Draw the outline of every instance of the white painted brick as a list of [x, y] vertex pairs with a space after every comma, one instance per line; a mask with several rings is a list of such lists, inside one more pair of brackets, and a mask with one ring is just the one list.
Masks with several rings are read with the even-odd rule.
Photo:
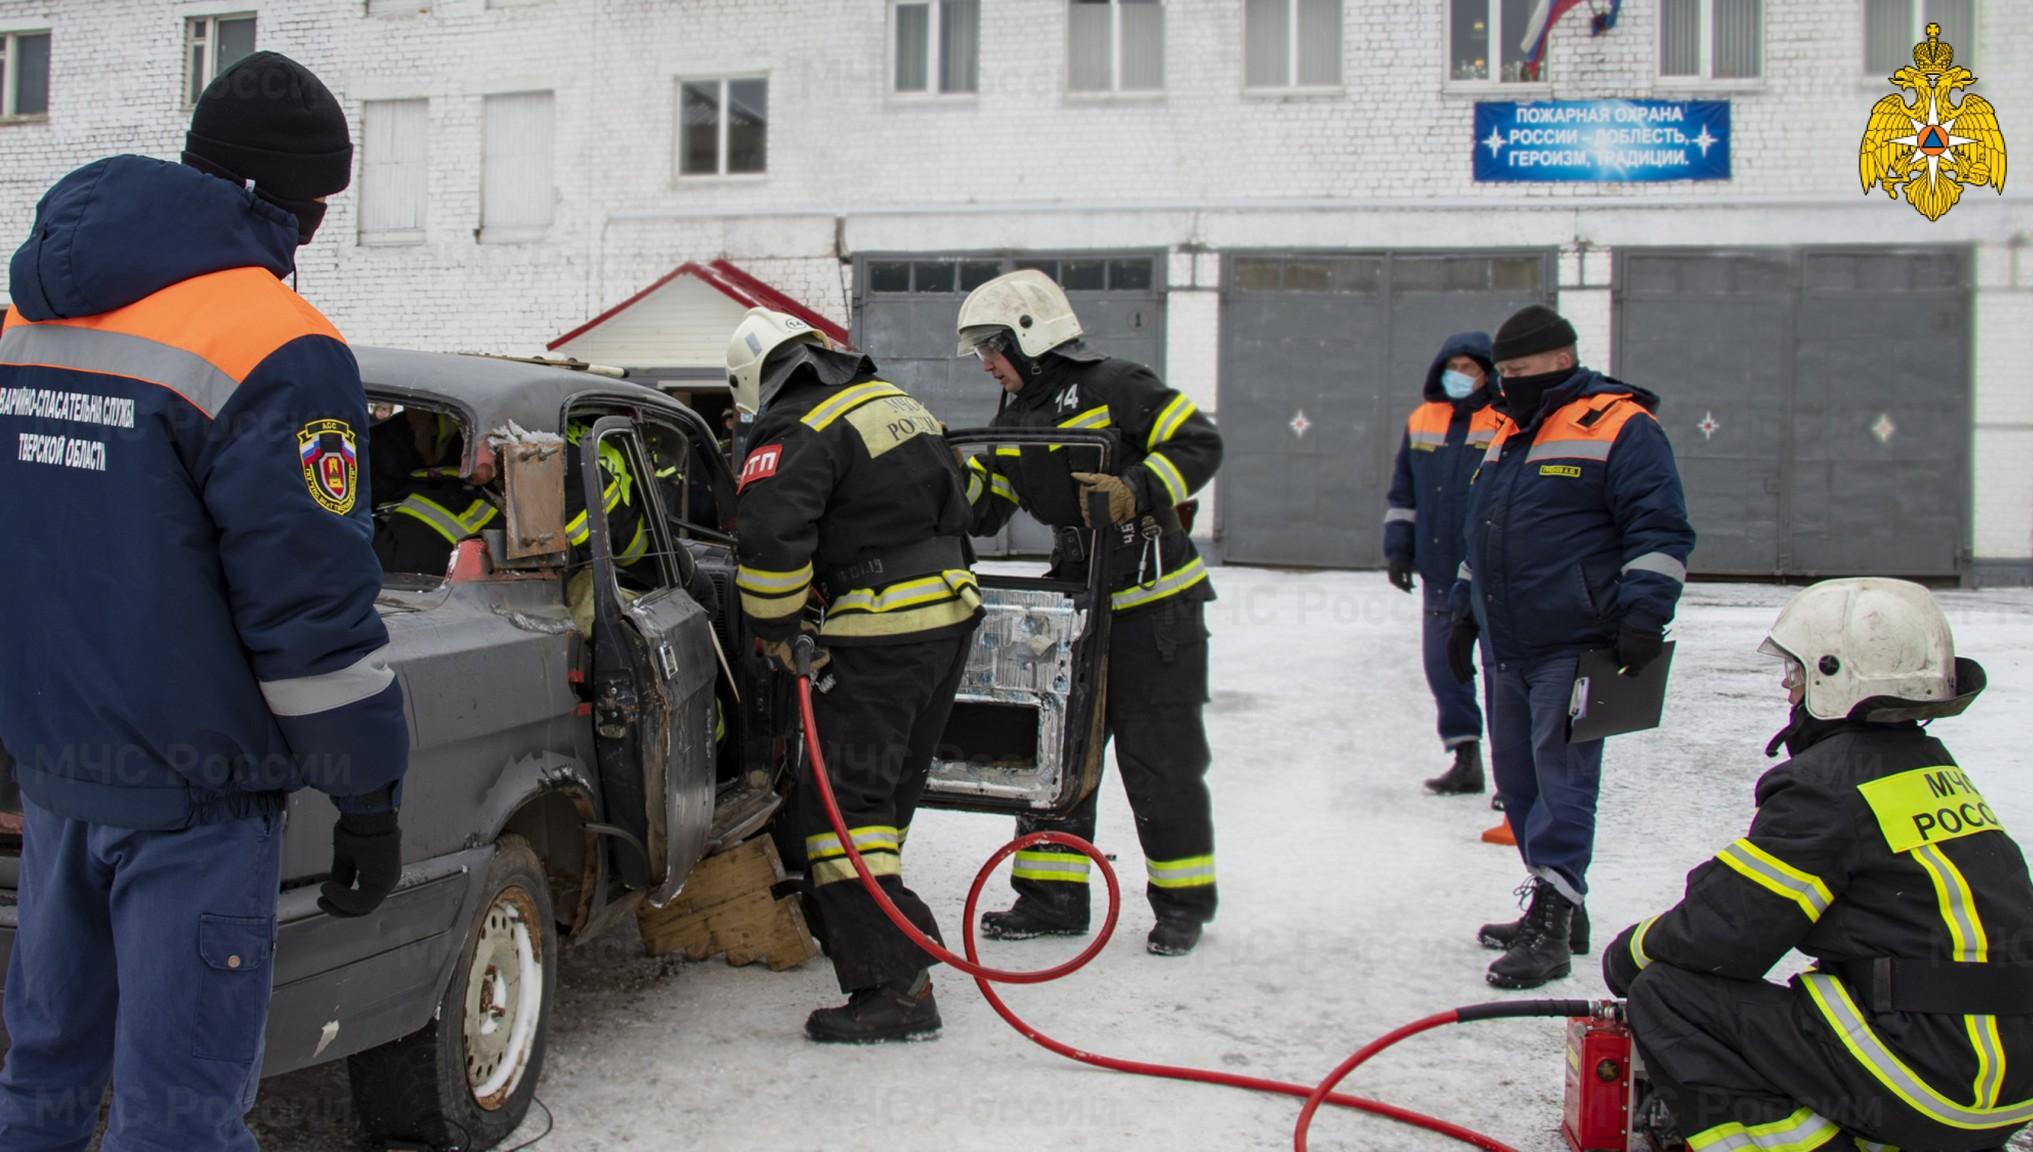
[[[1557, 297], [1558, 310], [1576, 330], [1578, 355], [1581, 363], [1605, 372], [1613, 372], [1612, 323], [1612, 302], [1610, 289], [1604, 288], [1562, 288]], [[1644, 381], [1629, 381], [1642, 387]]]
[[[50, 120], [0, 125], [0, 238], [25, 235], [38, 197], [62, 172], [115, 151], [175, 158], [189, 112], [180, 105], [182, 24], [187, 15], [256, 9], [260, 46], [290, 53], [320, 72], [356, 121], [364, 99], [430, 98], [430, 211], [421, 244], [364, 246], [355, 239], [357, 190], [336, 197], [319, 240], [301, 255], [301, 289], [357, 342], [528, 353], [687, 260], [729, 259], [843, 324], [852, 318], [846, 259], [856, 252], [1132, 248], [1171, 252], [1168, 372], [1214, 394], [1218, 338], [1185, 316], [1219, 317], [1214, 297], [1224, 248], [1561, 248], [1560, 284], [1591, 361], [1609, 364], [1609, 250], [1622, 245], [1970, 243], [1979, 246], [1977, 311], [1978, 555], [2032, 557], [2033, 485], [2025, 454], [1997, 450], [2027, 422], [2026, 372], [2033, 202], [1977, 189], [1938, 224], [1857, 188], [1855, 153], [1870, 104], [1890, 87], [1863, 74], [1859, 0], [1769, 0], [1765, 8], [1765, 79], [1747, 91], [1705, 92], [1656, 80], [1657, 3], [1627, 3], [1612, 33], [1592, 39], [1583, 10], [1553, 30], [1548, 94], [1555, 98], [1711, 95], [1732, 101], [1733, 179], [1656, 185], [1476, 185], [1468, 159], [1474, 101], [1518, 94], [1443, 87], [1446, 6], [1426, 0], [1345, 0], [1342, 91], [1277, 99], [1242, 94], [1241, 0], [1166, 0], [1166, 90], [1155, 98], [1087, 100], [1066, 95], [1062, 0], [993, 0], [982, 5], [980, 93], [963, 99], [905, 100], [886, 94], [886, 5], [879, 0], [691, 0], [685, 4], [569, 0], [0, 0], [0, 27], [53, 29]], [[556, 91], [558, 212], [546, 236], [530, 244], [477, 243], [482, 96], [527, 87]], [[761, 179], [677, 180], [672, 162], [677, 81], [741, 72], [769, 74], [769, 173]], [[2033, 137], [2033, 26], [2015, 2], [1980, 3], [1978, 90], [1998, 107], [2009, 141]]]

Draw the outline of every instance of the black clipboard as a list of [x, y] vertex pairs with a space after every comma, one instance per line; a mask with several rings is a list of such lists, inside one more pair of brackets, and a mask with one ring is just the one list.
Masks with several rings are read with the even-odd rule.
[[1657, 727], [1660, 723], [1675, 641], [1665, 641], [1659, 656], [1634, 676], [1619, 674], [1620, 663], [1613, 648], [1590, 649], [1581, 653], [1570, 700], [1569, 743], [1579, 743]]

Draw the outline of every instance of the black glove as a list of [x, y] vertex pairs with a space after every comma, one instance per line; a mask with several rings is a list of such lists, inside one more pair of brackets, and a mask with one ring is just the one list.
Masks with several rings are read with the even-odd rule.
[[1466, 684], [1475, 677], [1474, 659], [1480, 630], [1471, 617], [1457, 619], [1452, 622], [1446, 644], [1448, 666], [1456, 681]]
[[1626, 997], [1632, 984], [1641, 970], [1630, 946], [1638, 926], [1633, 925], [1619, 934], [1602, 956], [1602, 973], [1605, 984], [1613, 996], [1620, 998]]
[[1620, 626], [1616, 646], [1621, 675], [1636, 676], [1663, 652], [1663, 628], [1648, 628], [1626, 623]]
[[1393, 586], [1407, 593], [1411, 593], [1414, 589], [1412, 561], [1404, 558], [1391, 558], [1388, 562], [1388, 579]]
[[333, 831], [333, 860], [330, 880], [323, 884], [318, 902], [320, 910], [337, 917], [358, 917], [371, 913], [394, 888], [401, 876], [401, 840], [397, 812], [341, 813]]

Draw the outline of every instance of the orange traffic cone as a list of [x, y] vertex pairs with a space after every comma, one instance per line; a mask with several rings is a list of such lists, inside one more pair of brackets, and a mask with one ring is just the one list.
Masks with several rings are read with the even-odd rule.
[[1507, 819], [1501, 821], [1493, 827], [1482, 832], [1480, 838], [1484, 843], [1509, 846], [1516, 846], [1516, 841]]

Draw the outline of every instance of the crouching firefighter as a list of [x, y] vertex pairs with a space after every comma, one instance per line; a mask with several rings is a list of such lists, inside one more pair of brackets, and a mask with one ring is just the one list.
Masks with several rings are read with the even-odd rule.
[[[789, 669], [809, 598], [825, 603], [817, 633], [830, 683], [814, 694], [814, 710], [829, 778], [854, 846], [892, 901], [925, 935], [941, 939], [932, 913], [903, 882], [900, 853], [944, 729], [982, 611], [967, 536], [968, 515], [957, 466], [935, 418], [901, 389], [877, 378], [875, 364], [860, 353], [835, 349], [796, 317], [754, 307], [737, 327], [728, 349], [728, 370], [736, 404], [755, 417], [739, 482], [739, 592], [751, 625], [772, 660]], [[798, 789], [797, 820], [806, 840], [807, 882], [847, 1004], [811, 1013], [805, 1031], [816, 1042], [907, 1040], [937, 1032], [940, 1020], [927, 973], [927, 957], [894, 926], [861, 884], [813, 787]]]
[[[2033, 889], [2023, 856], [1970, 774], [1922, 724], [1962, 712], [1985, 685], [1981, 667], [1955, 655], [1949, 625], [1925, 589], [1902, 580], [1831, 580], [1800, 591], [1782, 612], [1761, 650], [1784, 660], [1793, 716], [1767, 752], [1785, 747], [1792, 757], [1759, 780], [1750, 832], [1692, 871], [1680, 904], [1623, 932], [1604, 957], [1604, 975], [1613, 993], [1626, 995], [1635, 1042], [1690, 1149], [1899, 1149], [1956, 1152], [1999, 1149], [2033, 1117]], [[1796, 947], [1817, 963], [1784, 987], [1762, 979], [1771, 966]]]
[[[1106, 718], [1148, 866], [1147, 895], [1157, 919], [1147, 941], [1153, 954], [1178, 955], [1191, 951], [1216, 909], [1214, 834], [1206, 775], [1211, 759], [1201, 715], [1208, 687], [1208, 636], [1202, 612], [1214, 593], [1203, 562], [1175, 516], [1174, 508], [1211, 480], [1221, 460], [1222, 442], [1213, 424], [1186, 396], [1165, 386], [1148, 368], [1096, 352], [1081, 342], [1082, 329], [1063, 291], [1041, 272], [1025, 269], [993, 279], [970, 293], [958, 316], [960, 351], [975, 354], [1005, 391], [995, 428], [1112, 430], [1119, 440], [1113, 475], [1074, 471], [1065, 453], [1046, 446], [998, 448], [992, 457], [970, 459], [967, 491], [976, 535], [994, 534], [1021, 508], [1057, 530], [1052, 574], [1081, 578], [1087, 563], [1084, 524], [1090, 494], [1105, 494], [1111, 523], [1097, 526], [1111, 582], [1113, 618], [1106, 689]], [[1072, 850], [1046, 846], [1017, 853], [1012, 876], [1018, 899], [1011, 909], [983, 914], [982, 932], [993, 939], [1085, 933], [1089, 920], [1088, 860]], [[1093, 840], [1098, 791], [1062, 820], [1020, 819], [1019, 831], [1057, 830]]]

